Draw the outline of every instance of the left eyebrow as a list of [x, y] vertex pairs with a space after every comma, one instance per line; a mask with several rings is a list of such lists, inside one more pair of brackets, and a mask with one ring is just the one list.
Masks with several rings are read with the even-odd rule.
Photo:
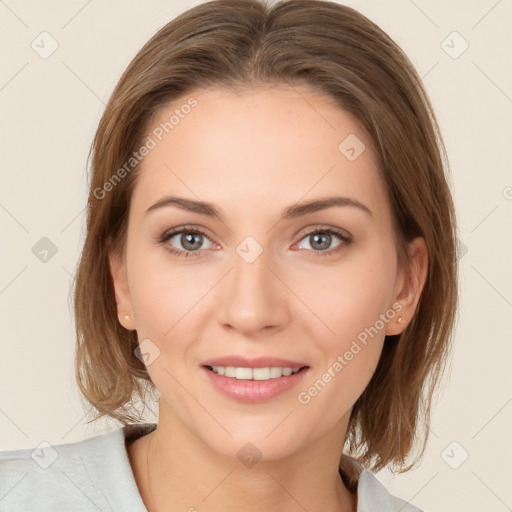
[[334, 207], [354, 207], [359, 209], [369, 215], [373, 216], [372, 212], [366, 205], [355, 199], [347, 197], [337, 196], [329, 196], [331, 197], [322, 198], [296, 204], [285, 209], [282, 213], [281, 217], [284, 219], [293, 219], [312, 213]]
[[[354, 207], [359, 209], [372, 217], [374, 213], [365, 205], [356, 199], [342, 196], [329, 196], [289, 206], [282, 211], [281, 218], [286, 220], [298, 218], [312, 213], [335, 207]], [[216, 206], [211, 203], [175, 196], [167, 196], [160, 199], [146, 210], [146, 214], [157, 209], [168, 206], [174, 206], [198, 214], [217, 218], [223, 220], [224, 216]]]

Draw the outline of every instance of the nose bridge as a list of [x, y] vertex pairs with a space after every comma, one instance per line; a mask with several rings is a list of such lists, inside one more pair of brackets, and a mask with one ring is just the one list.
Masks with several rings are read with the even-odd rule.
[[234, 249], [232, 261], [232, 269], [227, 277], [226, 286], [223, 296], [222, 321], [241, 331], [258, 330], [265, 327], [281, 325], [285, 320], [287, 307], [284, 284], [274, 275], [271, 251], [263, 247], [253, 237], [248, 237]]

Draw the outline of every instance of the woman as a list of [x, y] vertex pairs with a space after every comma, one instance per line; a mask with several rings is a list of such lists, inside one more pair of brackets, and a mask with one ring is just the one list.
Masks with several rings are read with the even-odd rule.
[[[413, 66], [400, 49], [380, 28], [352, 8], [325, 1], [293, 0], [268, 5], [257, 0], [218, 0], [193, 7], [164, 26], [139, 52], [123, 74], [105, 110], [91, 148], [92, 168], [86, 238], [76, 277], [75, 306], [77, 337], [76, 377], [82, 393], [98, 418], [106, 416], [119, 420], [125, 427], [75, 443], [6, 452], [1, 455], [2, 510], [89, 510], [178, 511], [255, 510], [418, 511], [416, 507], [390, 495], [372, 473], [385, 467], [406, 472], [422, 455], [427, 438], [431, 397], [449, 353], [457, 299], [456, 230], [453, 206], [443, 167], [444, 147], [429, 99]], [[159, 399], [159, 423], [141, 423], [135, 405], [154, 391]], [[420, 454], [412, 461], [413, 439], [420, 438]]]

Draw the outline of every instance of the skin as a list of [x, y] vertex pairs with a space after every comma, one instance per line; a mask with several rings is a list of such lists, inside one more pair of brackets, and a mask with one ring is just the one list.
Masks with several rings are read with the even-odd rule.
[[[274, 511], [333, 510], [347, 512], [356, 510], [357, 496], [350, 493], [337, 473], [351, 408], [369, 382], [379, 360], [385, 335], [400, 334], [412, 317], [426, 277], [427, 253], [424, 241], [419, 237], [408, 246], [412, 264], [408, 269], [398, 267], [390, 209], [370, 140], [355, 119], [319, 92], [308, 88], [291, 88], [284, 86], [240, 91], [210, 88], [191, 94], [199, 103], [144, 159], [131, 201], [125, 251], [109, 255], [120, 321], [126, 329], [136, 329], [139, 341], [149, 338], [161, 353], [147, 368], [160, 396], [158, 429], [126, 446], [140, 493], [149, 511], [217, 510]], [[311, 367], [299, 386], [267, 402], [255, 404], [235, 402], [214, 390], [200, 368], [204, 360], [229, 354], [266, 355], [306, 362]], [[403, 308], [306, 406], [298, 402], [297, 394], [307, 389], [349, 349], [354, 338], [398, 302]], [[353, 206], [335, 207], [290, 220], [280, 220], [281, 211], [288, 206], [335, 193], [358, 200], [371, 210], [371, 215]], [[224, 221], [168, 205], [146, 214], [146, 209], [168, 194], [214, 203], [224, 216]], [[161, 244], [156, 239], [168, 229], [188, 225], [206, 231], [195, 250], [179, 235]], [[322, 252], [304, 229], [314, 227], [343, 229], [353, 237], [348, 246], [334, 234]], [[337, 147], [350, 134], [355, 134], [367, 147], [355, 161], [350, 161]], [[253, 263], [247, 263], [235, 249], [249, 235], [264, 249]], [[248, 441], [255, 445], [263, 458], [252, 467], [245, 467], [236, 454]], [[186, 99], [161, 110], [153, 126], [167, 119]], [[167, 248], [193, 252], [189, 257], [179, 258]]]

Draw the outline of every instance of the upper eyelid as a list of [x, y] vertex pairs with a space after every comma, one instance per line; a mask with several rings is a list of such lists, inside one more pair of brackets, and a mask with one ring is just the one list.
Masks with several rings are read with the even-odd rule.
[[164, 231], [162, 235], [158, 238], [163, 239], [168, 239], [185, 232], [197, 232], [203, 235], [209, 237], [210, 241], [215, 242], [209, 234], [207, 230], [201, 227], [197, 227], [188, 225], [185, 226], [173, 228]]
[[329, 231], [340, 236], [345, 236], [348, 238], [352, 238], [352, 235], [346, 230], [342, 228], [337, 228], [332, 226], [324, 225], [314, 225], [316, 226], [307, 227], [304, 233], [303, 237], [308, 236], [308, 235], [318, 231], [320, 232], [325, 231]]

